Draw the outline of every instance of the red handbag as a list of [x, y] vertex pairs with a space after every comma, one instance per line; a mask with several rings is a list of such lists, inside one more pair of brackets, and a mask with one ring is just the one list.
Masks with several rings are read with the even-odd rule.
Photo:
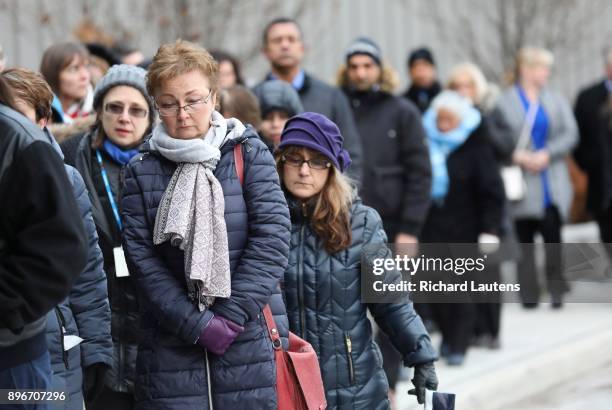
[[270, 308], [267, 304], [263, 310], [264, 315], [275, 354], [277, 381], [278, 410], [321, 410], [326, 409], [327, 405], [318, 359], [314, 350], [310, 344], [293, 333], [289, 332], [289, 346], [288, 350], [283, 350], [281, 340]]
[[[289, 332], [289, 346], [288, 350], [283, 349], [281, 339], [269, 305], [266, 305], [263, 310], [269, 336], [272, 342], [275, 355], [278, 410], [326, 410], [327, 404], [318, 359], [316, 353], [310, 344], [293, 333]], [[244, 181], [244, 164], [242, 152], [242, 144], [236, 144], [234, 148], [234, 157], [238, 179], [242, 186]]]

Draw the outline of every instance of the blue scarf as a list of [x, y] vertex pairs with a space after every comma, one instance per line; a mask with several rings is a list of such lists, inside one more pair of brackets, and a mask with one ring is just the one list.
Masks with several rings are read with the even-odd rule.
[[103, 144], [104, 151], [117, 163], [121, 165], [125, 165], [139, 152], [138, 148], [128, 149], [124, 149], [116, 145], [106, 137]]
[[[548, 115], [541, 104], [539, 104], [537, 113], [533, 125], [531, 135], [533, 146], [536, 150], [546, 149], [550, 123]], [[544, 209], [548, 207], [552, 204], [552, 198], [548, 181], [547, 169], [543, 169], [540, 174], [543, 190]], [[530, 103], [523, 89], [517, 84], [516, 88], [526, 113], [529, 109]]]
[[440, 202], [447, 196], [449, 185], [449, 178], [447, 166], [447, 160], [450, 154], [464, 143], [472, 132], [481, 124], [481, 116], [479, 111], [472, 107], [466, 113], [460, 125], [454, 130], [444, 133], [440, 132], [437, 127], [436, 120], [436, 112], [432, 109], [428, 109], [423, 117], [423, 123], [428, 139], [429, 151], [432, 169], [432, 184], [431, 197], [436, 201]]

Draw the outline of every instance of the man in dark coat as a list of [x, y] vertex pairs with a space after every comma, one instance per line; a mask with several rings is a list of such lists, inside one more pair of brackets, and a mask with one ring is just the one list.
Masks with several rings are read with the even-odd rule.
[[304, 47], [301, 28], [296, 21], [288, 18], [280, 18], [272, 21], [266, 26], [263, 36], [263, 54], [270, 63], [270, 71], [265, 80], [278, 79], [288, 82], [298, 91], [304, 110], [320, 113], [331, 119], [340, 129], [344, 138], [344, 144], [351, 157], [352, 162], [347, 174], [360, 184], [362, 173], [361, 169], [363, 157], [361, 144], [350, 107], [344, 95], [340, 90], [325, 83], [304, 71], [302, 64], [304, 56]]
[[[368, 153], [363, 162], [363, 182], [361, 192], [364, 203], [380, 212], [388, 239], [397, 243], [416, 243], [430, 203], [431, 170], [424, 132], [418, 110], [412, 103], [392, 94], [393, 86], [391, 69], [383, 66], [379, 47], [368, 38], [359, 38], [350, 45], [346, 53], [346, 69], [340, 72], [340, 84], [352, 107], [364, 151]], [[377, 340], [383, 353], [385, 370], [392, 391], [397, 383], [400, 359], [387, 338], [379, 333]]]
[[382, 66], [379, 47], [370, 40], [362, 38], [352, 43], [346, 54], [346, 69], [340, 76], [340, 84], [345, 94], [349, 99], [357, 125], [363, 148], [368, 154], [363, 163], [363, 183], [361, 194], [365, 204], [376, 209], [381, 215], [386, 233], [391, 241], [404, 243], [416, 242], [430, 203], [431, 171], [425, 137], [419, 113], [413, 104], [391, 94], [393, 86], [389, 69]]
[[[577, 164], [587, 173], [589, 179], [587, 202], [588, 210], [593, 213], [598, 223], [602, 242], [607, 243], [612, 243], [612, 49], [607, 49], [604, 55], [606, 66], [606, 78], [582, 90], [578, 95], [575, 106], [575, 114], [579, 130], [580, 137], [579, 144], [574, 153]], [[612, 249], [608, 249], [608, 254], [612, 256]]]
[[[0, 363], [0, 389], [30, 389], [51, 390], [51, 370], [45, 335], [45, 317], [47, 312], [66, 297], [74, 280], [85, 267], [87, 256], [87, 241], [82, 222], [74, 217], [79, 211], [63, 166], [61, 159], [45, 139], [44, 133], [25, 117], [4, 104], [0, 104], [0, 236]], [[3, 81], [0, 85], [1, 102], [8, 104], [13, 104], [7, 87]]]
[[425, 47], [413, 50], [408, 57], [408, 69], [411, 80], [411, 85], [403, 95], [407, 99], [411, 101], [417, 106], [421, 113], [425, 112], [434, 98], [442, 89], [437, 79], [435, 60], [431, 51]]

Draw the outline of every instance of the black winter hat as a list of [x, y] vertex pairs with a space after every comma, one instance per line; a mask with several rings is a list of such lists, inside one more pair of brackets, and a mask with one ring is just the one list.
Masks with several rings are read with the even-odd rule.
[[425, 47], [424, 47], [413, 50], [410, 54], [408, 60], [408, 66], [410, 67], [418, 60], [424, 60], [431, 64], [435, 66], [435, 61], [432, 53], [430, 49]]

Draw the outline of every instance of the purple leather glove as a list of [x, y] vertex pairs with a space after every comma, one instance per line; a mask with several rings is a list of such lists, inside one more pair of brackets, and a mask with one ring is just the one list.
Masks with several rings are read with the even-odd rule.
[[244, 327], [238, 325], [231, 321], [226, 319], [221, 316], [213, 316], [213, 317], [202, 331], [198, 340], [198, 344], [209, 351], [217, 355], [222, 355], [232, 343], [239, 333], [243, 331]]

